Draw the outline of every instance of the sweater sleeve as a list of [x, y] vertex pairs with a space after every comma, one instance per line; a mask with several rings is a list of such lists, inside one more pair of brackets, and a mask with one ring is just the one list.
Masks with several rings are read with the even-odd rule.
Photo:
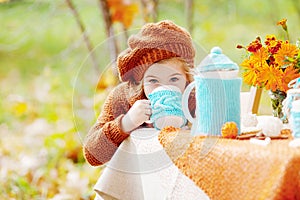
[[109, 161], [114, 154], [118, 147], [129, 135], [121, 130], [121, 121], [124, 115], [128, 111], [130, 107], [125, 97], [124, 91], [120, 87], [113, 90], [108, 96], [105, 102], [101, 113], [96, 122], [92, 127], [86, 136], [85, 141], [83, 146], [83, 150], [86, 161], [90, 163], [92, 166], [96, 166], [101, 165]]

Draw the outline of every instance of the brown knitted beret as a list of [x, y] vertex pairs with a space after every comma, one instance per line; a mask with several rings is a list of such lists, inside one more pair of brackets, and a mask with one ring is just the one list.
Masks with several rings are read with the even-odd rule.
[[117, 62], [119, 74], [122, 81], [139, 81], [142, 79], [145, 72], [149, 66], [156, 62], [174, 57], [179, 57], [186, 61], [192, 68], [194, 65], [195, 50], [193, 46], [191, 37], [189, 33], [183, 28], [178, 26], [171, 21], [165, 20], [157, 23], [149, 23], [143, 26], [141, 30], [136, 34], [131, 36], [128, 40], [128, 44], [129, 48], [120, 53], [117, 59]]

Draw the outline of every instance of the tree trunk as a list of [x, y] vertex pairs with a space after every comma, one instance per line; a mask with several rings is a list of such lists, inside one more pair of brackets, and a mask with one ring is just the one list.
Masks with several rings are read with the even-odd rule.
[[97, 60], [96, 62], [96, 57], [93, 51], [94, 48], [90, 40], [88, 35], [87, 35], [85, 27], [81, 19], [80, 18], [79, 14], [74, 5], [72, 1], [73, 0], [66, 0], [66, 2], [68, 6], [72, 12], [74, 16], [82, 34], [83, 34], [83, 38], [88, 50], [93, 66], [96, 72], [99, 72], [98, 65]]
[[142, 11], [144, 20], [146, 23], [151, 22], [156, 22], [157, 20], [158, 4], [158, 0], [141, 0], [142, 7]]
[[194, 13], [193, 8], [193, 2], [194, 4], [193, 0], [186, 0], [185, 3], [185, 12], [186, 16], [187, 28], [190, 33], [191, 34], [192, 34], [193, 28], [193, 17]]
[[116, 59], [119, 52], [118, 48], [117, 43], [114, 37], [114, 30], [112, 24], [111, 16], [109, 11], [109, 7], [107, 1], [105, 0], [99, 0], [99, 6], [102, 13], [105, 25], [105, 27], [107, 38], [111, 38], [107, 41], [109, 41], [109, 51], [110, 49], [111, 60], [115, 60]]

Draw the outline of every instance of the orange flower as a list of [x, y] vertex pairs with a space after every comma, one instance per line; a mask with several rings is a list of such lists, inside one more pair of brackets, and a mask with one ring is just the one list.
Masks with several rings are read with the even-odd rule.
[[257, 36], [256, 40], [252, 41], [247, 47], [247, 49], [249, 52], [253, 52], [253, 53], [259, 50], [262, 46], [259, 36], [258, 38]]
[[251, 62], [262, 63], [261, 65], [265, 65], [264, 64], [267, 60], [269, 56], [267, 49], [264, 47], [262, 47], [251, 56], [250, 55], [250, 59], [254, 60]]
[[283, 71], [278, 67], [271, 66], [265, 65], [258, 76], [258, 79], [262, 82], [263, 82], [266, 89], [269, 90], [275, 91], [277, 89], [282, 87]]
[[290, 66], [286, 68], [283, 73], [282, 84], [283, 82], [282, 88], [279, 90], [286, 91], [290, 88], [288, 88], [288, 83], [292, 80], [297, 78], [300, 77], [299, 70], [294, 68], [293, 66]]
[[223, 138], [231, 139], [235, 139], [237, 137], [238, 133], [238, 128], [236, 123], [234, 122], [227, 122], [223, 124], [221, 130], [221, 134]]
[[243, 74], [243, 78], [245, 83], [251, 85], [256, 85], [257, 83], [257, 74], [258, 72], [254, 65], [251, 61], [247, 59], [248, 60], [244, 60], [242, 64], [241, 62], [241, 66], [244, 67], [245, 71]]
[[257, 76], [263, 68], [267, 67], [268, 65], [266, 61], [268, 54], [265, 48], [262, 47], [262, 48], [257, 51], [250, 56], [249, 59], [243, 60], [245, 61], [241, 64], [242, 68], [243, 66], [245, 71], [243, 74], [244, 82], [251, 85], [261, 85], [258, 80], [258, 78]]
[[286, 26], [287, 18], [286, 20], [285, 18], [277, 22], [277, 25], [281, 25], [284, 30], [287, 31], [287, 24]]
[[288, 43], [290, 42], [286, 42], [281, 44], [281, 48], [278, 50], [276, 55], [274, 55], [275, 61], [276, 62], [281, 66], [292, 64], [288, 59], [289, 58], [296, 58], [294, 57], [298, 55], [298, 50], [296, 45], [292, 44]]
[[266, 34], [266, 39], [265, 44], [269, 47], [275, 47], [277, 44], [277, 40], [275, 35], [271, 34], [267, 35]]
[[[289, 89], [287, 84], [294, 79], [300, 77], [300, 49], [295, 45], [290, 43], [289, 40], [284, 41], [279, 39], [277, 39], [275, 35], [269, 34], [271, 35], [266, 35], [264, 43], [262, 43], [260, 37], [258, 37], [253, 41], [245, 48], [242, 45], [238, 45], [238, 47], [246, 49], [250, 56], [242, 62], [241, 65], [243, 67], [244, 71], [242, 75], [245, 83], [251, 85], [260, 87], [264, 87], [268, 90], [275, 91], [280, 91], [285, 92]], [[282, 25], [288, 35], [286, 24], [287, 19], [283, 19], [276, 24]]]
[[281, 47], [281, 45], [282, 41], [276, 39], [275, 35], [268, 35], [267, 34], [265, 43], [267, 46], [268, 51], [272, 54], [276, 54], [277, 52]]

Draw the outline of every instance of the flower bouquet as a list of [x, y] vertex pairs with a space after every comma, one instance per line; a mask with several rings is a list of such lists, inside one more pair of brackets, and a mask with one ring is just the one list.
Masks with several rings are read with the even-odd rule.
[[300, 57], [299, 40], [294, 44], [290, 43], [290, 41], [286, 21], [288, 20], [284, 19], [276, 23], [277, 25], [281, 25], [286, 34], [286, 40], [277, 39], [275, 35], [266, 35], [264, 44], [259, 36], [247, 46], [237, 45], [237, 48], [246, 50], [248, 54], [246, 59], [241, 64], [242, 69], [244, 70], [242, 74], [244, 82], [249, 85], [264, 88], [269, 91], [273, 110], [273, 116], [281, 118], [283, 117], [282, 108], [282, 102], [286, 97], [286, 91], [289, 89], [288, 84], [293, 79], [300, 77]]

